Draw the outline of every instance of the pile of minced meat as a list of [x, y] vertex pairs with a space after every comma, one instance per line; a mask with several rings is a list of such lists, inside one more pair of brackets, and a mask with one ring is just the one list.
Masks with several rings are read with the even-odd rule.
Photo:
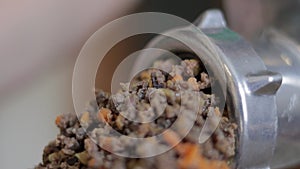
[[[191, 59], [186, 59], [178, 63], [168, 59], [155, 62], [153, 66], [156, 69], [149, 69], [142, 72], [137, 75], [131, 84], [122, 84], [119, 92], [111, 95], [102, 91], [96, 91], [97, 99], [91, 102], [86, 112], [82, 113], [78, 118], [75, 113], [58, 115], [55, 122], [60, 131], [56, 139], [50, 142], [44, 149], [42, 163], [35, 167], [37, 169], [228, 169], [234, 167], [233, 159], [235, 155], [236, 135], [237, 125], [226, 117], [231, 112], [226, 112], [222, 114], [217, 106], [217, 100], [214, 95], [208, 93], [211, 86], [209, 77], [205, 70], [197, 60]], [[136, 154], [152, 150], [143, 148], [139, 145], [134, 145], [124, 142], [121, 146], [116, 143], [116, 138], [108, 135], [103, 129], [108, 125], [121, 134], [133, 137], [144, 138], [154, 136], [164, 132], [167, 128], [169, 130], [163, 134], [163, 142], [153, 148], [160, 149], [162, 146], [179, 142], [176, 146], [166, 152], [153, 157], [143, 158], [138, 158], [122, 157], [108, 151], [107, 148], [122, 151], [129, 151], [123, 147], [130, 146], [130, 150]], [[181, 105], [181, 98], [179, 94], [183, 90], [199, 91], [201, 97], [200, 101], [202, 106], [198, 111], [196, 120], [192, 121], [184, 120], [176, 125], [178, 129], [186, 123], [194, 123], [193, 127], [187, 135], [181, 140], [182, 136], [179, 130], [173, 130], [169, 128], [177, 118], [179, 109], [183, 110], [183, 114], [192, 113], [189, 110], [189, 104]], [[157, 111], [161, 110], [161, 105], [165, 104], [162, 114], [151, 122], [147, 123], [141, 123], [129, 120], [120, 113], [121, 109], [129, 104], [125, 99], [130, 94], [130, 99], [135, 101], [137, 113], [133, 114], [141, 119], [157, 115]], [[212, 113], [221, 117], [221, 119], [217, 128], [212, 135], [205, 143], [201, 144], [198, 141], [200, 132], [206, 120]], [[150, 103], [149, 94], [154, 89], [161, 89], [165, 97], [158, 95]], [[152, 107], [151, 111], [142, 111], [149, 114], [139, 113], [139, 110], [148, 110]], [[100, 145], [106, 145], [106, 150], [102, 148]], [[189, 100], [189, 102], [195, 102], [195, 100]], [[117, 139], [119, 141], [123, 139]]]

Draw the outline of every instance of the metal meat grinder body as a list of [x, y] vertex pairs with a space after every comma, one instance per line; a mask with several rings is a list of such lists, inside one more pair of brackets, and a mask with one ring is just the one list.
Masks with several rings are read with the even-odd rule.
[[[291, 166], [300, 162], [300, 54], [300, 46], [285, 36], [274, 30], [268, 30], [258, 39], [252, 43], [247, 42], [240, 36], [226, 27], [226, 23], [221, 12], [217, 10], [210, 10], [205, 13], [194, 23], [200, 31], [196, 31], [190, 27], [187, 27], [171, 30], [167, 34], [184, 40], [188, 43], [188, 47], [173, 39], [166, 36], [159, 36], [150, 42], [148, 47], [165, 49], [169, 51], [191, 53], [197, 56], [204, 63], [205, 67], [211, 70], [215, 79], [221, 84], [225, 84], [226, 100], [227, 108], [234, 113], [234, 117], [239, 127], [238, 133], [237, 154], [236, 158], [237, 168], [279, 168]], [[147, 57], [148, 61], [142, 60], [136, 60], [135, 67], [139, 67], [143, 64], [153, 62], [157, 57]]]

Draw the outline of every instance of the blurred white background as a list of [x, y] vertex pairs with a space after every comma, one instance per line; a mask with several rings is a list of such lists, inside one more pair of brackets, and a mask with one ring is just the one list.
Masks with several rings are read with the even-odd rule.
[[98, 1], [66, 0], [62, 1], [56, 0], [30, 0], [26, 1], [18, 0], [0, 0], [0, 7], [0, 110], [0, 168], [5, 169], [13, 169], [32, 168], [42, 160], [43, 147], [51, 140], [55, 138], [58, 131], [55, 126], [54, 121], [57, 114], [70, 112], [74, 112], [73, 109], [71, 93], [71, 85], [73, 66], [80, 50], [86, 40], [102, 25], [131, 11], [137, 5], [139, 0], [102, 0]]

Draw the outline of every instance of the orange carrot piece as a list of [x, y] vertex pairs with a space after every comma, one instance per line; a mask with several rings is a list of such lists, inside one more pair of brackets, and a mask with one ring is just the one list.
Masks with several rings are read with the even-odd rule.
[[111, 110], [106, 108], [101, 108], [98, 113], [97, 115], [98, 119], [99, 120], [103, 122], [110, 122], [110, 120]]
[[61, 118], [61, 115], [60, 115], [56, 117], [55, 124], [58, 125], [60, 124], [62, 116]]
[[182, 81], [183, 79], [181, 75], [176, 74], [173, 78], [172, 80], [175, 81]]
[[175, 132], [171, 130], [168, 130], [164, 132], [163, 137], [168, 144], [172, 146], [174, 146], [180, 142], [180, 140], [179, 136]]
[[80, 120], [81, 123], [88, 123], [89, 121], [89, 112], [84, 112], [81, 117]]

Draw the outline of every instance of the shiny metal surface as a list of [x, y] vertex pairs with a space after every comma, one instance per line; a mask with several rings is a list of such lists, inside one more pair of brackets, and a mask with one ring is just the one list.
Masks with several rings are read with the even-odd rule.
[[[238, 168], [268, 168], [275, 146], [275, 141], [277, 129], [277, 120], [275, 98], [275, 94], [281, 82], [281, 75], [275, 72], [268, 71], [264, 64], [257, 54], [255, 53], [250, 44], [245, 41], [236, 34], [232, 32], [227, 28], [223, 28], [216, 30], [202, 28], [205, 33], [210, 37], [221, 50], [223, 53], [222, 61], [224, 65], [226, 65], [228, 72], [228, 91], [231, 97], [228, 101], [232, 109], [239, 124], [239, 141], [237, 162], [238, 164]], [[266, 88], [266, 86], [275, 86], [271, 88]]]
[[[238, 135], [237, 154], [236, 158], [237, 168], [243, 169], [250, 168], [255, 168], [286, 167], [299, 161], [299, 157], [300, 151], [295, 147], [299, 148], [299, 122], [300, 98], [300, 61], [299, 46], [277, 35], [270, 39], [268, 35], [257, 42], [254, 50], [251, 44], [247, 42], [236, 33], [227, 28], [222, 13], [217, 10], [209, 10], [200, 17], [195, 23], [200, 28], [202, 32], [194, 30], [189, 27], [172, 30], [167, 33], [185, 41], [189, 48], [175, 40], [164, 36], [159, 36], [150, 42], [148, 47], [165, 49], [171, 51], [192, 53], [200, 58], [206, 67], [212, 71], [215, 79], [226, 88], [222, 88], [223, 92], [227, 93], [227, 105], [231, 112], [234, 112], [234, 117], [239, 127]], [[149, 56], [146, 60], [137, 60], [134, 69], [145, 66], [144, 64], [153, 62], [160, 56]]]
[[272, 71], [280, 72], [283, 78], [282, 84], [277, 93], [278, 121], [277, 141], [275, 153], [271, 165], [274, 168], [281, 168], [294, 165], [300, 163], [300, 92], [300, 46], [286, 36], [275, 30], [271, 29], [265, 31], [263, 35], [260, 38], [253, 42], [254, 48], [261, 57], [268, 69]]

